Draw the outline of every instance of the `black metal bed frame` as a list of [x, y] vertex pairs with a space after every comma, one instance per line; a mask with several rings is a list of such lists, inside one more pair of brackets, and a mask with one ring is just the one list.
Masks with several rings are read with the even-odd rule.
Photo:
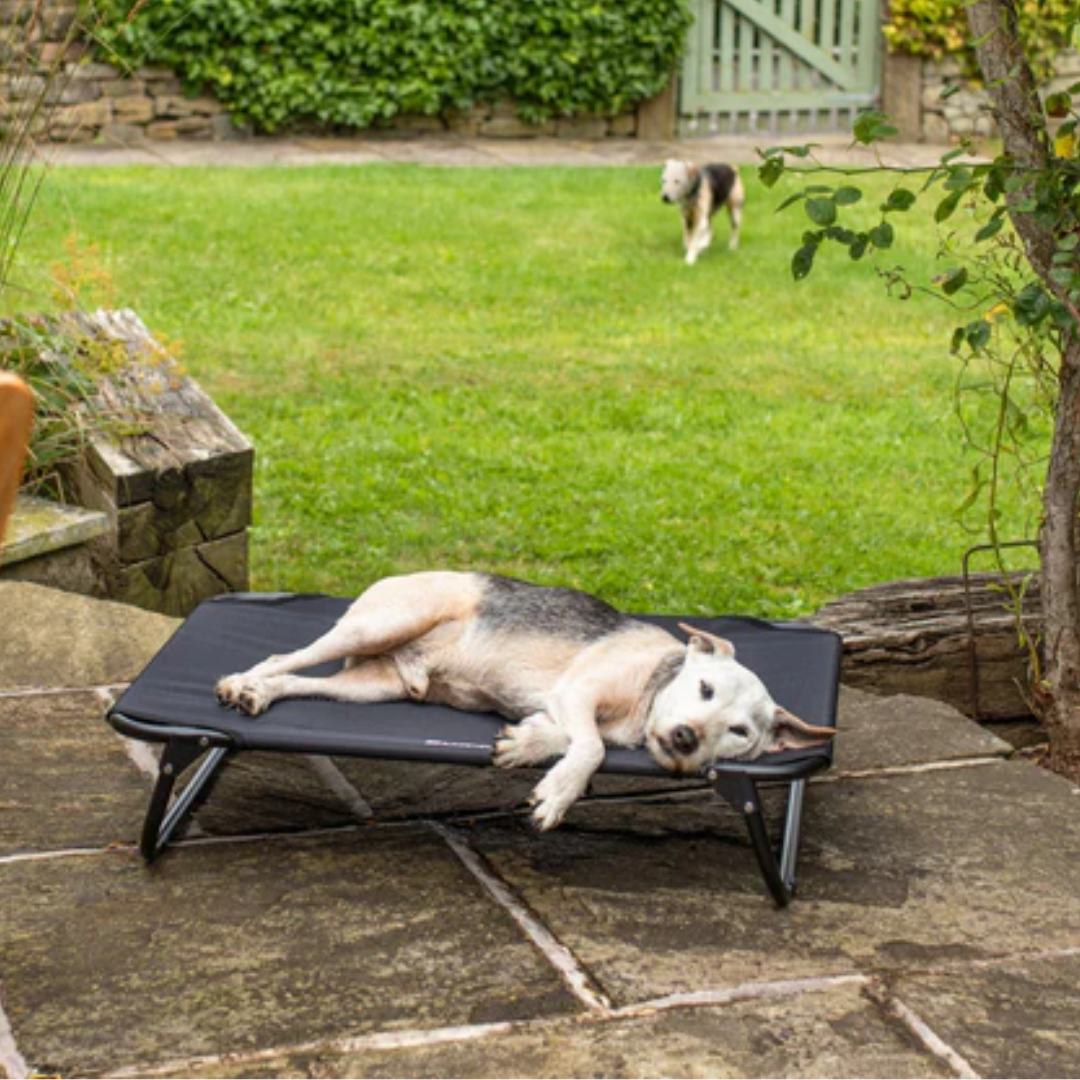
[[[494, 718], [409, 703], [393, 703], [378, 708], [398, 710], [381, 715], [382, 728], [361, 736], [353, 735], [348, 706], [319, 701], [291, 702], [292, 712], [279, 705], [267, 715], [293, 717], [294, 727], [274, 734], [273, 726], [251, 721], [217, 705], [212, 691], [217, 676], [275, 652], [296, 646], [291, 637], [307, 638], [311, 628], [283, 629], [289, 621], [269, 606], [306, 600], [298, 609], [309, 619], [312, 607], [320, 620], [334, 615], [333, 598], [245, 595], [203, 603], [106, 715], [113, 728], [126, 737], [164, 745], [141, 834], [140, 852], [148, 864], [162, 854], [190, 814], [206, 799], [226, 760], [246, 750], [423, 761], [490, 767]], [[750, 762], [718, 761], [692, 780], [704, 781], [742, 817], [767, 889], [779, 907], [786, 907], [794, 897], [806, 780], [831, 765], [831, 749], [786, 753]], [[803, 693], [800, 683], [811, 683], [818, 714], [803, 719], [834, 725], [842, 646], [837, 635], [814, 628], [784, 626], [819, 642], [812, 664], [789, 678], [789, 694]], [[642, 750], [612, 749], [601, 767], [601, 773], [672, 779]], [[787, 785], [787, 800], [778, 842], [773, 845], [763, 807], [761, 786]], [[697, 624], [749, 624], [757, 635], [780, 627], [743, 620], [697, 620]], [[449, 724], [465, 725], [445, 739], [420, 738]], [[315, 713], [314, 726], [306, 732], [295, 729], [296, 715], [308, 720]], [[677, 617], [642, 616], [649, 621], [673, 627]], [[413, 725], [412, 733], [396, 738], [400, 717]], [[337, 727], [328, 736], [318, 728], [319, 717]], [[242, 641], [246, 654], [236, 657], [235, 641]], [[175, 713], [187, 712], [187, 723]], [[328, 706], [345, 712], [326, 712]]]
[[[796, 895], [796, 875], [805, 789], [809, 774], [827, 766], [823, 759], [812, 759], [804, 769], [793, 770], [791, 766], [713, 766], [701, 774], [715, 792], [743, 817], [757, 862], [769, 892], [779, 907], [786, 907]], [[188, 816], [207, 799], [225, 761], [238, 752], [226, 735], [177, 725], [163, 733], [161, 725], [144, 723], [115, 710], [108, 715], [112, 726], [121, 734], [141, 741], [164, 741], [156, 780], [141, 831], [139, 850], [147, 863], [151, 863], [166, 849]], [[789, 785], [781, 834], [775, 847], [771, 839], [763, 808], [760, 783]], [[188, 771], [191, 775], [180, 791], [173, 796], [177, 784]]]

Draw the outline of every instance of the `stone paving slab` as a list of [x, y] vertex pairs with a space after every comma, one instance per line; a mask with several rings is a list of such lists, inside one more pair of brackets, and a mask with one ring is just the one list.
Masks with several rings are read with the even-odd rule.
[[207, 800], [193, 815], [194, 828], [189, 830], [190, 835], [239, 835], [277, 831], [299, 831], [355, 824], [358, 818], [346, 802], [329, 787], [307, 755], [256, 753], [244, 753], [226, 762]]
[[981, 1076], [1010, 1078], [1073, 1077], [1080, 1075], [1080, 949], [1071, 955], [1055, 957], [1033, 957], [998, 966], [978, 966], [948, 973], [901, 978], [894, 989], [897, 995]]
[[119, 738], [109, 730], [103, 719], [106, 704], [95, 692], [0, 698], [0, 855], [97, 846], [136, 841], [149, 791], [149, 783], [132, 763]]
[[178, 620], [122, 604], [94, 599], [27, 583], [0, 581], [0, 610], [3, 620], [3, 646], [0, 650], [0, 691], [84, 687], [127, 682], [135, 678], [180, 624]]
[[935, 165], [949, 147], [920, 144], [885, 144], [871, 148], [853, 145], [849, 136], [819, 135], [811, 137], [707, 137], [652, 141], [634, 139], [472, 138], [456, 136], [414, 138], [372, 137], [329, 139], [310, 137], [267, 137], [209, 142], [179, 140], [171, 143], [142, 141], [123, 146], [78, 143], [50, 148], [45, 156], [53, 165], [121, 165], [253, 167], [325, 164], [369, 164], [374, 161], [472, 167], [482, 163], [503, 166], [588, 166], [661, 165], [667, 157], [738, 163], [752, 167], [760, 161], [759, 151], [780, 143], [815, 143], [817, 158], [826, 163], [869, 167], [877, 163], [877, 156], [895, 166], [913, 168]]
[[741, 1002], [722, 1008], [673, 1009], [642, 1016], [606, 1020], [584, 1019], [520, 1025], [484, 1036], [425, 1046], [388, 1049], [369, 1047], [343, 1052], [330, 1047], [259, 1062], [217, 1063], [200, 1069], [174, 1072], [176, 1077], [294, 1077], [298, 1076], [475, 1078], [520, 1076], [535, 1077], [801, 1077], [868, 1078], [946, 1077], [953, 1075], [939, 1061], [917, 1048], [852, 986], [759, 1001]]
[[[718, 818], [719, 800], [706, 799], [678, 806], [678, 825], [671, 826], [671, 807], [592, 805], [579, 809], [575, 828], [563, 828], [557, 838], [495, 823], [480, 823], [470, 830], [471, 841], [582, 961], [619, 1006], [700, 987], [906, 968], [948, 957], [970, 961], [1026, 952], [1080, 946], [1080, 904], [1076, 868], [1080, 863], [1080, 801], [1070, 783], [1024, 762], [994, 762], [973, 767], [810, 785], [806, 804], [797, 899], [788, 910], [778, 911], [767, 896], [748, 846], [732, 842]], [[657, 831], [656, 814], [665, 816], [667, 836], [634, 835], [640, 828]]]
[[33, 860], [0, 865], [0, 970], [3, 976], [3, 1005], [21, 1055], [39, 1075], [109, 1073], [126, 1066], [148, 1067], [180, 1057], [244, 1052], [376, 1031], [484, 1023], [573, 1013], [581, 1008], [555, 973], [438, 838], [419, 828], [321, 838], [187, 846], [148, 870], [134, 854], [114, 852], [78, 859]]
[[839, 736], [836, 740], [833, 773], [839, 773], [902, 768], [933, 763], [985, 757], [1003, 757], [1011, 752], [1011, 746], [950, 706], [941, 702], [904, 695], [880, 696], [848, 687], [841, 687], [838, 717]]

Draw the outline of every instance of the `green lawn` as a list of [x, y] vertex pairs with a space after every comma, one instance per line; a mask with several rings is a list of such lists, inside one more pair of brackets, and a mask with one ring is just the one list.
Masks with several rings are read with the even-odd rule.
[[[676, 212], [660, 203], [656, 169], [449, 169], [375, 166], [268, 170], [66, 169], [51, 174], [21, 253], [29, 266], [63, 259], [63, 237], [76, 232], [81, 246], [97, 245], [121, 305], [133, 307], [155, 331], [183, 341], [186, 366], [258, 447], [252, 584], [258, 588], [353, 593], [378, 575], [430, 567], [483, 568], [587, 588], [630, 610], [738, 611], [772, 617], [807, 613], [832, 596], [885, 579], [958, 572], [963, 551], [977, 540], [955, 518], [974, 463], [951, 412], [956, 365], [946, 349], [953, 317], [932, 301], [891, 301], [870, 268], [829, 251], [806, 282], [793, 283], [787, 265], [806, 222], [800, 209], [772, 212], [788, 189], [767, 193], [747, 168], [748, 203], [740, 252], [726, 252], [726, 222], [718, 222], [715, 246], [692, 269], [684, 266]], [[935, 236], [926, 224], [883, 262], [932, 272]], [[1025, 536], [1032, 526], [1016, 519], [1003, 531]]]

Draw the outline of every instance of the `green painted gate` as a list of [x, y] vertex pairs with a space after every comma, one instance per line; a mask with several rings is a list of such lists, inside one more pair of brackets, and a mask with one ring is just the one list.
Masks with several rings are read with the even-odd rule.
[[776, 135], [850, 130], [855, 113], [877, 101], [881, 65], [880, 0], [691, 0], [695, 19], [690, 31], [680, 79], [679, 130], [683, 135], [767, 134]]

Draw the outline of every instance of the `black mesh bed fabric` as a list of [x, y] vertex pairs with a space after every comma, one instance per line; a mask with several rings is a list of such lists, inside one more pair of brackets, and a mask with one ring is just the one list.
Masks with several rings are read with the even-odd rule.
[[[353, 601], [323, 596], [284, 594], [238, 594], [206, 601], [192, 613], [110, 711], [109, 720], [125, 734], [160, 741], [206, 733], [232, 749], [326, 754], [490, 766], [493, 741], [505, 721], [494, 714], [469, 713], [434, 705], [401, 702], [359, 705], [313, 699], [280, 701], [256, 719], [219, 705], [213, 689], [220, 676], [246, 670], [269, 655], [289, 652], [316, 639], [335, 623]], [[779, 703], [809, 723], [835, 727], [841, 643], [836, 634], [811, 627], [734, 618], [636, 616], [674, 631], [680, 620], [733, 641], [739, 660], [758, 674]], [[732, 763], [732, 767], [765, 779], [821, 769], [831, 762], [832, 746], [768, 755], [755, 763]], [[602, 771], [647, 775], [668, 775], [644, 750], [609, 748]], [[338, 665], [310, 669], [309, 674], [330, 674]]]

